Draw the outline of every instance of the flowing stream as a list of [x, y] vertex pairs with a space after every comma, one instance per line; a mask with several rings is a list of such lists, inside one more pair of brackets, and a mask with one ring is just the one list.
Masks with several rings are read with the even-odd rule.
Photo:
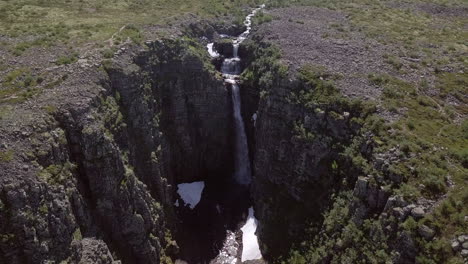
[[249, 155], [248, 150], [247, 139], [244, 126], [244, 122], [241, 113], [241, 101], [239, 87], [236, 83], [232, 83], [232, 98], [234, 118], [235, 128], [236, 129], [235, 136], [235, 168], [234, 177], [236, 181], [240, 184], [246, 185], [250, 184], [251, 180], [251, 173]]
[[[248, 185], [251, 181], [251, 172], [247, 141], [247, 137], [245, 131], [244, 122], [241, 113], [241, 100], [240, 91], [237, 80], [241, 71], [240, 59], [238, 53], [239, 46], [248, 36], [251, 30], [252, 17], [261, 9], [266, 5], [262, 5], [254, 10], [245, 18], [244, 25], [246, 26], [246, 30], [233, 40], [233, 57], [225, 59], [222, 64], [221, 69], [226, 82], [231, 84], [232, 90], [232, 99], [235, 128], [235, 168], [234, 177], [238, 184]], [[211, 43], [207, 45], [209, 51], [213, 51], [213, 46]]]

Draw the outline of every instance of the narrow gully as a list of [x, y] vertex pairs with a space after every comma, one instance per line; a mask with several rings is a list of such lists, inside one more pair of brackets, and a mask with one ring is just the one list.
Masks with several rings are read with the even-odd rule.
[[[221, 69], [226, 84], [230, 86], [234, 127], [234, 173], [229, 177], [221, 177], [203, 182], [187, 183], [178, 185], [178, 193], [181, 198], [176, 200], [177, 213], [180, 221], [176, 238], [180, 248], [178, 263], [201, 264], [207, 263], [216, 264], [234, 264], [250, 260], [262, 259], [255, 233], [257, 224], [251, 204], [249, 187], [252, 180], [247, 139], [244, 123], [241, 113], [241, 99], [238, 81], [241, 70], [241, 59], [238, 55], [238, 47], [247, 37], [251, 30], [252, 18], [264, 5], [253, 10], [246, 18], [244, 24], [247, 29], [237, 37], [233, 39], [233, 57], [224, 59]], [[218, 52], [213, 48], [213, 43], [209, 43], [207, 47], [209, 54], [213, 57], [219, 56]]]

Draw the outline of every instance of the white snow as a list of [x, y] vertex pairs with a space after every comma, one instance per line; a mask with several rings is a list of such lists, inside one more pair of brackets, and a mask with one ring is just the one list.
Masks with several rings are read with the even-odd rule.
[[257, 226], [257, 220], [254, 216], [254, 212], [253, 207], [249, 208], [249, 213], [247, 221], [245, 225], [240, 229], [243, 233], [242, 237], [242, 241], [243, 247], [241, 261], [243, 262], [249, 260], [261, 259], [262, 257], [259, 247], [258, 240], [256, 234], [255, 234]]
[[200, 201], [202, 192], [206, 184], [202, 181], [198, 182], [186, 183], [178, 184], [178, 189], [177, 191], [180, 196], [186, 205], [187, 203], [192, 210], [199, 202]]
[[207, 48], [209, 53], [211, 57], [215, 58], [219, 56], [219, 54], [213, 47], [214, 43], [209, 43], [208, 45], [207, 43]]

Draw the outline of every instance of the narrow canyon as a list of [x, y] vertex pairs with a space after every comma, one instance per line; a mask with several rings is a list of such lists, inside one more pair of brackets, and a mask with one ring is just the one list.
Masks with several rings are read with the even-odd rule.
[[[425, 1], [317, 1], [313, 0], [229, 1], [124, 1], [112, 6], [87, 6], [89, 1], [65, 1], [91, 20], [100, 13], [104, 24], [90, 26], [70, 20], [73, 12], [57, 15], [43, 2], [30, 4], [0, 4], [0, 28], [9, 34], [0, 33], [0, 57], [9, 65], [0, 69], [0, 264], [48, 263], [151, 264], [206, 264], [425, 263], [462, 263], [468, 259], [467, 209], [466, 100], [466, 46], [459, 27], [466, 7]], [[68, 21], [49, 29], [40, 24], [19, 28], [6, 23], [24, 15], [38, 19], [44, 11], [53, 12], [41, 20], [56, 16]], [[49, 38], [64, 38], [66, 43], [55, 46], [47, 42]], [[21, 39], [22, 33], [33, 30], [32, 36]], [[56, 55], [70, 53], [72, 49], [80, 50], [67, 57]], [[73, 36], [63, 36], [68, 29]]]

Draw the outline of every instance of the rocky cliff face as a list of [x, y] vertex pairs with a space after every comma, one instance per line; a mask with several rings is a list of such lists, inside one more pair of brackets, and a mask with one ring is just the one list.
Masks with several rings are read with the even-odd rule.
[[[221, 79], [216, 75], [213, 67], [207, 60], [198, 43], [188, 40], [150, 44], [149, 51], [138, 55], [135, 64], [122, 65], [110, 70], [111, 87], [121, 94], [123, 110], [130, 116], [129, 131], [134, 134], [137, 141], [131, 144], [142, 158], [135, 158], [136, 163], [150, 159], [152, 151], [160, 151], [163, 175], [174, 175], [174, 182], [187, 182], [204, 179], [224, 173], [229, 168], [231, 148], [229, 143], [230, 111], [230, 103], [228, 92]], [[160, 146], [152, 142], [153, 138], [160, 138]], [[139, 90], [138, 99], [134, 100], [135, 90]], [[148, 175], [153, 174], [153, 178], [158, 178], [156, 173], [145, 173]], [[138, 113], [150, 113], [145, 116]], [[147, 127], [152, 123], [154, 127]], [[120, 64], [124, 63], [119, 59]]]
[[[287, 252], [292, 244], [303, 240], [306, 234], [305, 229], [319, 227], [323, 220], [323, 213], [332, 205], [333, 195], [345, 189], [353, 188], [357, 177], [363, 173], [361, 168], [353, 164], [352, 157], [346, 152], [357, 151], [360, 155], [367, 156], [371, 155], [372, 145], [369, 136], [360, 134], [360, 121], [372, 111], [359, 101], [353, 101], [340, 96], [330, 81], [334, 77], [322, 69], [306, 68], [297, 72], [289, 72], [278, 60], [280, 52], [264, 43], [260, 45], [246, 44], [240, 51], [253, 59], [243, 76], [244, 84], [243, 101], [247, 103], [244, 110], [246, 117], [256, 115], [256, 121], [251, 123], [248, 127], [254, 155], [254, 183], [252, 190], [257, 216], [260, 222], [259, 235], [262, 245], [262, 251], [267, 258], [273, 259]], [[384, 207], [388, 195], [377, 193], [376, 202], [371, 209]]]
[[[111, 62], [105, 64], [106, 71], [87, 72], [87, 76], [72, 77], [62, 85], [81, 86], [72, 104], [65, 94], [58, 93], [58, 103], [64, 97], [63, 104], [48, 108], [52, 116], [41, 111], [34, 114], [44, 120], [30, 119], [31, 125], [23, 128], [23, 135], [7, 135], [18, 147], [18, 151], [9, 162], [0, 164], [6, 175], [2, 175], [1, 190], [0, 263], [42, 263], [48, 261], [65, 261], [85, 263], [111, 263], [118, 259], [126, 263], [164, 263], [177, 253], [177, 247], [170, 235], [177, 229], [172, 203], [175, 183], [217, 177], [229, 167], [231, 148], [229, 139], [230, 114], [229, 95], [221, 79], [216, 76], [199, 44], [187, 39], [148, 43], [148, 48], [141, 50], [136, 47], [130, 47]], [[93, 82], [85, 85], [80, 78], [88, 78]]]
[[[281, 257], [288, 263], [354, 263], [358, 261], [373, 262], [411, 263], [446, 259], [453, 254], [446, 239], [438, 239], [436, 234], [442, 235], [441, 227], [431, 214], [444, 218], [449, 214], [446, 208], [453, 206], [453, 212], [463, 212], [453, 201], [446, 201], [441, 213], [437, 212], [437, 205], [444, 197], [437, 195], [415, 195], [404, 183], [410, 176], [401, 170], [391, 169], [402, 164], [411, 150], [400, 145], [401, 139], [397, 139], [394, 147], [383, 148], [384, 142], [378, 138], [391, 138], [394, 130], [385, 124], [384, 113], [370, 100], [363, 100], [350, 95], [348, 86], [341, 90], [344, 76], [336, 71], [326, 68], [326, 63], [318, 65], [309, 64], [293, 65], [271, 41], [276, 37], [258, 32], [253, 41], [240, 47], [239, 52], [244, 57], [247, 67], [242, 76], [242, 88], [244, 120], [255, 119], [247, 124], [254, 171], [254, 181], [252, 193], [256, 216], [259, 220], [258, 234], [263, 255], [267, 260], [274, 261]], [[410, 164], [407, 171], [414, 173], [414, 167]], [[454, 252], [458, 250], [456, 240], [453, 244]], [[418, 188], [422, 190], [427, 186], [419, 184]], [[422, 174], [420, 180], [427, 176]]]

